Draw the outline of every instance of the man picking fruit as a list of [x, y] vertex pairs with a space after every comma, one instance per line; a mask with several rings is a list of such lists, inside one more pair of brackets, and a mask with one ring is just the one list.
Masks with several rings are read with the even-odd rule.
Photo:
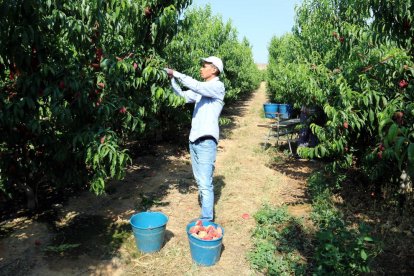
[[[219, 79], [219, 75], [223, 70], [223, 63], [221, 59], [217, 57], [212, 56], [207, 58], [202, 58], [202, 65], [200, 71], [200, 75], [204, 82], [200, 82], [188, 76], [168, 68], [165, 69], [171, 80], [171, 84], [174, 92], [185, 99], [187, 103], [195, 103], [192, 119], [190, 135], [189, 136], [189, 146], [193, 173], [198, 185], [201, 204], [201, 215], [200, 219], [204, 221], [213, 221], [214, 217], [214, 202], [213, 179], [217, 149], [217, 145], [219, 138], [219, 117], [224, 105], [225, 86]], [[183, 86], [190, 90], [182, 90], [177, 81]]]

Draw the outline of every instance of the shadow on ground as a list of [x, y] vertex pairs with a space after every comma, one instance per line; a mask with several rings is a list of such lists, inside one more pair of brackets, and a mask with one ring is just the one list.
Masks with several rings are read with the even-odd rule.
[[[373, 274], [378, 275], [414, 275], [414, 235], [414, 204], [412, 200], [405, 200], [400, 196], [393, 195], [386, 188], [381, 191], [377, 191], [374, 183], [369, 184], [369, 180], [364, 178], [362, 174], [351, 169], [346, 174], [346, 178], [341, 184], [340, 188], [334, 189], [333, 201], [335, 206], [343, 215], [345, 221], [351, 225], [355, 226], [361, 223], [369, 226], [371, 235], [379, 241], [382, 247], [382, 252], [374, 259]], [[272, 160], [267, 166], [293, 179], [305, 181], [310, 177], [313, 171], [323, 170], [327, 163], [319, 160], [299, 160], [289, 157], [286, 153], [288, 146], [284, 145], [277, 147], [267, 145], [266, 151], [272, 156]], [[286, 205], [309, 203], [313, 203], [308, 188], [305, 186], [299, 196]], [[285, 192], [290, 195], [294, 194], [294, 190]]]

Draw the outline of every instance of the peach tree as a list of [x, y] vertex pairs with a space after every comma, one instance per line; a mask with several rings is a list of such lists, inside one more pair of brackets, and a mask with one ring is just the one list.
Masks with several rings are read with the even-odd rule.
[[1, 1], [0, 6], [0, 32], [2, 39], [0, 47], [0, 191], [3, 196], [19, 198], [24, 192], [31, 207], [36, 204], [37, 193], [48, 190], [75, 189], [87, 186], [97, 194], [103, 193], [107, 179], [124, 177], [126, 164], [131, 161], [125, 145], [127, 137], [144, 135], [144, 131], [153, 129], [152, 124], [156, 119], [156, 115], [163, 103], [173, 104], [178, 100], [166, 90], [167, 78], [162, 69], [164, 61], [159, 54], [176, 33], [180, 12], [190, 4], [192, 0], [147, 0], [134, 1], [120, 0], [104, 1], [100, 0], [86, 1], [44, 1], [27, 0], [23, 1]]
[[[239, 41], [237, 37], [237, 29], [229, 22], [224, 22], [221, 16], [213, 14], [209, 5], [205, 7], [193, 8], [186, 10], [182, 20], [178, 26], [178, 33], [164, 51], [165, 60], [169, 66], [196, 79], [201, 80], [199, 75], [200, 63], [202, 57], [207, 57], [213, 55], [220, 57], [224, 63], [224, 72], [220, 75], [220, 79], [224, 82], [226, 89], [225, 101], [226, 105], [233, 102], [243, 95], [251, 92], [258, 87], [260, 79], [260, 74], [257, 67], [254, 62], [250, 44], [246, 39]], [[186, 105], [177, 97], [177, 104], [173, 106], [175, 108], [166, 108], [160, 113], [165, 122], [160, 127], [165, 133], [173, 126], [176, 134], [176, 129], [181, 130], [188, 130], [191, 120], [192, 106]], [[226, 123], [225, 118], [220, 121]]]
[[197, 78], [199, 78], [200, 58], [215, 55], [221, 58], [224, 64], [224, 73], [220, 75], [226, 87], [226, 103], [233, 101], [250, 92], [258, 87], [260, 80], [260, 74], [257, 67], [254, 62], [251, 47], [248, 40], [245, 38], [240, 41], [237, 36], [237, 30], [230, 22], [224, 22], [221, 16], [213, 14], [209, 5], [205, 7], [193, 8], [186, 11], [177, 35], [166, 49], [166, 58], [170, 65], [180, 71]]
[[[299, 155], [311, 158], [325, 158], [333, 161], [333, 169], [355, 167], [360, 168], [371, 182], [378, 185], [391, 179], [395, 182], [400, 176], [405, 174], [412, 179], [414, 172], [414, 140], [413, 85], [414, 61], [412, 43], [414, 31], [411, 12], [413, 8], [412, 1], [395, 1], [391, 3], [380, 1], [356, 1], [306, 0], [297, 10], [296, 21], [292, 38], [286, 36], [271, 45], [270, 70], [277, 72], [278, 77], [272, 78], [275, 87], [279, 88], [280, 97], [289, 97], [297, 106], [308, 105], [322, 107], [326, 116], [325, 124], [314, 124], [310, 127], [319, 139], [319, 144], [313, 148], [300, 148]], [[294, 42], [291, 50], [295, 55], [288, 52], [290, 40]], [[269, 92], [276, 94], [274, 90]]]

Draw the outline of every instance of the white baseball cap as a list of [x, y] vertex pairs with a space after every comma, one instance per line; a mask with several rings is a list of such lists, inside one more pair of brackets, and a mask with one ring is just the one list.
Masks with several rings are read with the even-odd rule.
[[223, 63], [221, 59], [217, 57], [213, 56], [211, 56], [207, 58], [202, 58], [202, 61], [205, 62], [213, 64], [220, 72], [220, 73], [223, 72]]

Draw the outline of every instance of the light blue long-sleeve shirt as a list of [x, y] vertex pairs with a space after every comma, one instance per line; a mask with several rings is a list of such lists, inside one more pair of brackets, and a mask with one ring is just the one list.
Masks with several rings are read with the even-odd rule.
[[[213, 79], [205, 82], [201, 82], [181, 73], [174, 71], [171, 81], [172, 87], [174, 92], [185, 99], [187, 103], [195, 103], [192, 119], [191, 128], [189, 139], [192, 143], [202, 136], [213, 136], [218, 143], [219, 139], [219, 117], [224, 105], [225, 88], [223, 83], [216, 77]], [[183, 91], [176, 81], [177, 80], [184, 86], [190, 89], [190, 90]]]

